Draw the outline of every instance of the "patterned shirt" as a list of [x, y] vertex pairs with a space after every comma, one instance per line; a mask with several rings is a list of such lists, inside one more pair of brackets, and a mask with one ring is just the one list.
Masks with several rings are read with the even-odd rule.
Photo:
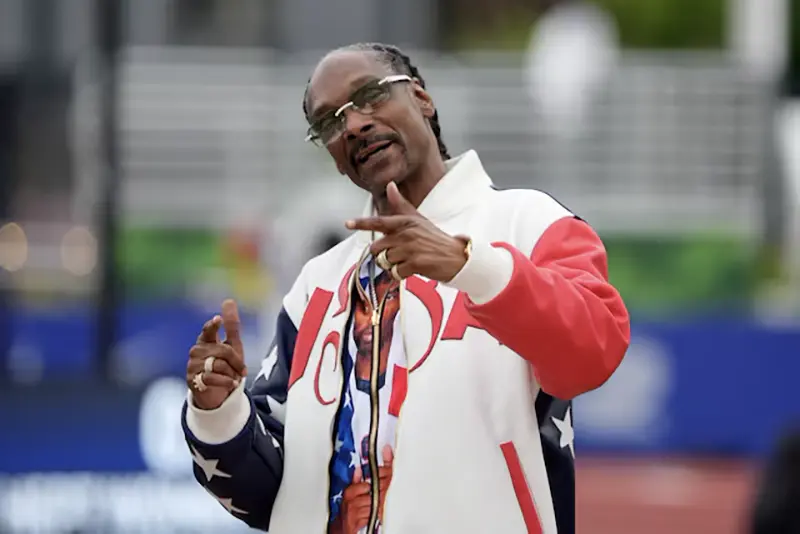
[[[354, 299], [346, 341], [342, 353], [342, 368], [345, 384], [337, 418], [333, 460], [331, 466], [330, 515], [331, 531], [335, 533], [343, 532], [341, 512], [343, 492], [352, 482], [358, 471], [363, 482], [370, 479], [369, 457], [370, 397], [369, 381], [373, 349], [372, 341], [371, 306], [360, 292], [354, 292]], [[398, 286], [389, 273], [376, 267], [375, 288], [377, 302], [384, 301], [380, 332], [380, 348], [378, 458], [379, 465], [384, 465], [384, 458], [393, 451], [395, 443], [395, 427], [400, 406], [405, 395], [406, 361], [400, 328], [399, 297]], [[362, 288], [368, 293], [369, 265], [366, 260], [361, 266], [359, 279]], [[360, 534], [366, 534], [366, 528], [362, 528]]]

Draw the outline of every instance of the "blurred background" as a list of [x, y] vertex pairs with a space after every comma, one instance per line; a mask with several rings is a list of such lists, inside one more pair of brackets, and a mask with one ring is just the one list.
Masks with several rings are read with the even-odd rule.
[[453, 154], [475, 148], [498, 186], [543, 188], [598, 229], [608, 247], [611, 277], [633, 312], [633, 344], [620, 370], [605, 387], [576, 401], [579, 532], [587, 534], [746, 533], [761, 467], [781, 434], [800, 416], [800, 74], [800, 2], [793, 0], [360, 0], [0, 0], [0, 533], [245, 532], [193, 482], [179, 423], [185, 359], [201, 325], [231, 295], [246, 309], [247, 359], [254, 367], [265, 353], [280, 299], [306, 259], [343, 239], [342, 220], [361, 211], [364, 198], [329, 162], [326, 154], [305, 143], [301, 98], [313, 64], [327, 49], [356, 41], [377, 40], [399, 44], [417, 61], [440, 111], [444, 137]]

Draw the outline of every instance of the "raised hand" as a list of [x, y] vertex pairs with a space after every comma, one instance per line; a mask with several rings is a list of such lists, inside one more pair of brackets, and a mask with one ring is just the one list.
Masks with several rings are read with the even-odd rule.
[[381, 267], [390, 271], [396, 279], [402, 279], [416, 274], [442, 282], [447, 282], [453, 279], [467, 261], [467, 238], [448, 235], [421, 214], [399, 191], [393, 182], [386, 187], [389, 215], [361, 218], [347, 221], [346, 228], [357, 230], [374, 231], [385, 235], [371, 244], [371, 252]]
[[[205, 323], [195, 345], [190, 349], [187, 367], [186, 382], [191, 389], [194, 404], [199, 408], [206, 410], [218, 408], [238, 385], [248, 371], [244, 362], [244, 353], [241, 338], [241, 324], [236, 303], [229, 299], [222, 303], [222, 316], [217, 315]], [[221, 342], [219, 336], [219, 330], [221, 326], [225, 329], [226, 339]]]
[[[371, 503], [371, 485], [369, 480], [363, 480], [362, 470], [357, 463], [351, 485], [346, 488], [343, 493], [339, 528], [334, 529], [337, 533], [348, 534], [358, 534], [364, 527], [368, 526]], [[385, 497], [392, 478], [393, 451], [391, 446], [387, 444], [382, 449], [383, 465], [378, 469], [379, 477], [379, 517], [382, 521]]]

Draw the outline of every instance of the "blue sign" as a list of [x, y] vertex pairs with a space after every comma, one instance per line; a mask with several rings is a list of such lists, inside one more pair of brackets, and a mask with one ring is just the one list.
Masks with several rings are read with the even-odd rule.
[[800, 328], [769, 327], [741, 321], [705, 321], [683, 324], [636, 324], [631, 346], [619, 370], [603, 387], [576, 400], [574, 418], [578, 449], [586, 451], [638, 451], [665, 454], [704, 454], [761, 455], [769, 452], [777, 436], [790, 424], [800, 421], [800, 389], [796, 384], [800, 371]]
[[[69, 308], [16, 309], [10, 317], [11, 331], [11, 347], [8, 366], [24, 380], [29, 376], [31, 381], [52, 378], [60, 381], [86, 378], [94, 372], [94, 356], [96, 349], [96, 313], [90, 306], [77, 306]], [[120, 310], [117, 320], [119, 342], [114, 352], [115, 365], [120, 375], [134, 384], [158, 376], [183, 374], [189, 348], [193, 345], [203, 324], [219, 311], [186, 304], [168, 306], [127, 305]], [[250, 344], [263, 345], [252, 347], [257, 351], [265, 350], [269, 343], [259, 339], [256, 318], [251, 314], [243, 314], [243, 334]]]
[[[129, 308], [122, 313], [122, 339], [116, 353], [122, 375], [148, 379], [124, 389], [87, 385], [83, 379], [90, 372], [93, 341], [92, 315], [82, 310], [32, 313], [14, 318], [12, 364], [27, 372], [55, 378], [35, 386], [6, 388], [0, 390], [0, 473], [18, 474], [37, 471], [155, 472], [168, 477], [189, 477], [191, 468], [180, 429], [179, 412], [187, 391], [183, 377], [188, 348], [192, 345], [203, 322], [212, 314], [203, 309]], [[576, 453], [617, 452], [760, 455], [769, 451], [781, 429], [800, 418], [800, 388], [795, 384], [800, 373], [800, 328], [773, 328], [745, 321], [694, 321], [686, 324], [635, 323], [632, 346], [620, 369], [605, 386], [576, 400], [573, 418], [576, 431]], [[247, 317], [245, 330], [254, 332], [248, 351], [258, 361], [267, 341], [258, 338], [255, 318]]]

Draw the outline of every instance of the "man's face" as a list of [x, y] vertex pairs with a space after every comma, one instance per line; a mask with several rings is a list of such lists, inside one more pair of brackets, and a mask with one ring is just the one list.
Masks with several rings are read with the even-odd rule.
[[[343, 133], [326, 145], [340, 172], [347, 175], [358, 186], [377, 196], [384, 194], [386, 187], [391, 180], [399, 184], [418, 169], [436, 142], [426, 118], [433, 117], [434, 109], [431, 98], [419, 84], [413, 81], [390, 84], [391, 96], [376, 107], [372, 114], [363, 114], [351, 108], [344, 110], [345, 123]], [[374, 83], [394, 73], [381, 61], [377, 52], [344, 50], [334, 52], [323, 59], [316, 69], [310, 81], [307, 102], [309, 120], [313, 122], [338, 109], [351, 100], [353, 95], [367, 84]]]
[[[375, 289], [379, 303], [385, 294], [385, 302], [381, 322], [381, 344], [380, 349], [383, 354], [385, 350], [387, 355], [392, 342], [395, 318], [399, 310], [399, 286], [393, 283], [393, 279], [384, 272], [377, 279]], [[372, 348], [372, 329], [369, 312], [363, 301], [359, 301], [356, 306], [355, 311], [354, 335], [359, 353], [363, 353], [365, 357], [370, 357]]]

